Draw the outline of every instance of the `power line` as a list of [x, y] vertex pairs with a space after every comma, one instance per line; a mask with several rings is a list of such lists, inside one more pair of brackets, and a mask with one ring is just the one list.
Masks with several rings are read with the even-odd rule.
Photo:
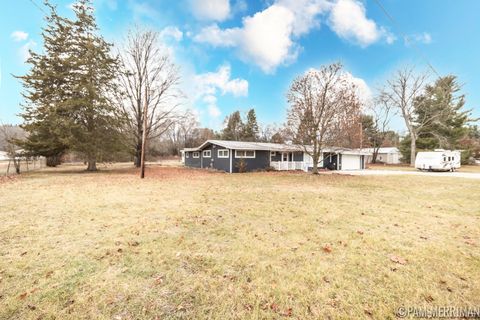
[[[402, 30], [402, 29], [399, 24], [394, 18], [386, 9], [383, 5], [380, 0], [374, 0], [375, 2], [397, 30], [402, 36], [404, 39], [408, 39], [408, 37]], [[417, 52], [425, 62], [430, 69], [440, 78], [441, 77], [440, 75], [429, 61], [426, 55], [415, 43], [416, 42], [411, 42], [412, 47], [417, 50]]]
[[47, 15], [47, 14], [44, 9], [37, 4], [34, 0], [29, 0], [35, 7], [41, 11], [46, 15]]

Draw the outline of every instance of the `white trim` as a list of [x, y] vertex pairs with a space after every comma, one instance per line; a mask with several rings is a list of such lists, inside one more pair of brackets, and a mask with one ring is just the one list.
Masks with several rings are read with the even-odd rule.
[[211, 158], [211, 150], [203, 150], [203, 157], [206, 158]]
[[193, 151], [192, 157], [195, 158], [200, 158], [200, 152], [199, 151], [195, 151], [194, 153]]
[[[254, 158], [256, 157], [256, 153], [255, 150], [235, 150], [235, 158]], [[253, 156], [247, 156], [246, 153], [249, 152], [253, 152]], [[244, 153], [244, 156], [241, 156], [237, 153], [241, 152]]]
[[[229, 158], [230, 156], [229, 149], [218, 149], [217, 152], [217, 157], [220, 158]], [[222, 153], [226, 152], [226, 155], [220, 155], [221, 151]]]

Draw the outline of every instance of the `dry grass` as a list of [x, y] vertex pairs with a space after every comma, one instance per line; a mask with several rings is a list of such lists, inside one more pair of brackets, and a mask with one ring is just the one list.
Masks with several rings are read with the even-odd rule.
[[342, 318], [394, 318], [395, 309], [400, 306], [480, 306], [480, 249], [479, 182], [465, 179], [406, 176], [385, 177], [324, 175], [319, 177], [303, 174], [276, 173], [226, 174], [176, 168], [150, 168], [144, 181], [138, 180], [136, 171], [125, 167], [116, 167], [96, 174], [79, 173], [77, 167], [34, 172], [17, 179], [4, 181], [0, 188], [0, 319], [215, 319]]

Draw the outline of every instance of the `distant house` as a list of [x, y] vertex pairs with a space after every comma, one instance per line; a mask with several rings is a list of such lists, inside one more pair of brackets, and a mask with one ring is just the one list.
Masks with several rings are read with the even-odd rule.
[[[380, 162], [388, 164], [397, 164], [401, 163], [401, 161], [402, 155], [399, 149], [395, 147], [382, 147], [378, 149], [377, 159], [376, 157], [377, 162]], [[369, 152], [367, 153], [373, 154], [374, 150], [373, 148], [369, 148], [365, 149], [361, 149], [364, 151]], [[368, 158], [367, 163], [371, 163], [372, 161], [372, 154]]]
[[[313, 162], [311, 156], [304, 150], [303, 146], [287, 144], [214, 140], [208, 140], [196, 148], [185, 148], [182, 152], [182, 160], [187, 167], [202, 168], [211, 168], [231, 173], [239, 172], [239, 164], [242, 160], [247, 171], [261, 170], [269, 168], [276, 170], [297, 170], [310, 171], [313, 167]], [[332, 170], [356, 170], [365, 169], [366, 157], [371, 154], [363, 150], [355, 150], [343, 148], [325, 148], [319, 163], [319, 168], [328, 168]]]
[[9, 159], [8, 153], [4, 151], [0, 151], [0, 161], [4, 161]]

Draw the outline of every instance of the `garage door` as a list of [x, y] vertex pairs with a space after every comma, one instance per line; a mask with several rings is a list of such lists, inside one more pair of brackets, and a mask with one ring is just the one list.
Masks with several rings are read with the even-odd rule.
[[360, 169], [361, 162], [360, 160], [360, 156], [354, 155], [349, 155], [343, 154], [342, 157], [342, 170], [356, 170]]

